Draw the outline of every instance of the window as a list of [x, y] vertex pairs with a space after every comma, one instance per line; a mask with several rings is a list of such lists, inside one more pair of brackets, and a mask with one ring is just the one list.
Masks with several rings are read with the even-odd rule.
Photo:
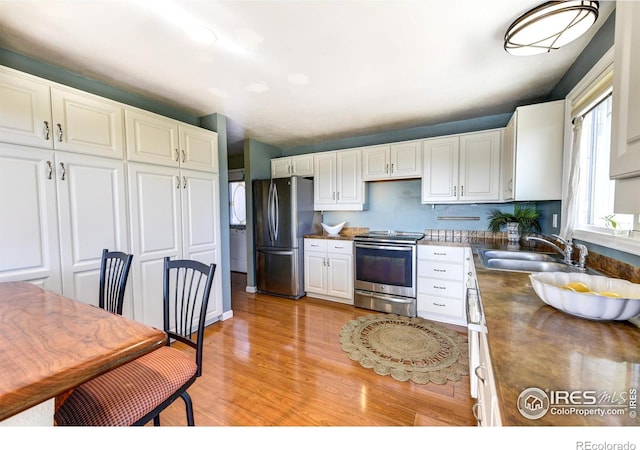
[[631, 214], [617, 214], [614, 210], [615, 182], [609, 179], [609, 164], [611, 143], [613, 68], [613, 49], [611, 49], [583, 80], [567, 95], [567, 106], [569, 125], [573, 124], [565, 157], [565, 194], [563, 202], [563, 234], [588, 242], [635, 254], [640, 254], [640, 244], [632, 231], [635, 217]]
[[234, 226], [242, 225], [246, 225], [246, 214], [245, 191], [245, 181], [231, 181], [229, 184], [230, 216], [230, 225]]

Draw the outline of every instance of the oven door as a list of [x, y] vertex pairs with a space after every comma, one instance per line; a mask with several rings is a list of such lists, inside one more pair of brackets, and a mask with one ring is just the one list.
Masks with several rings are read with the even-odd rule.
[[416, 294], [416, 245], [355, 242], [355, 274], [354, 289], [415, 298]]

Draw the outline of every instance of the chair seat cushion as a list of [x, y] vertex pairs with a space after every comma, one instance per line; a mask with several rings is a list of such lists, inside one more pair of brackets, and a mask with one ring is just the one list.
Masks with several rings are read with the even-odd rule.
[[76, 388], [55, 414], [56, 425], [115, 426], [127, 426], [132, 425], [153, 410], [190, 380], [196, 376], [197, 366], [193, 358], [177, 349], [166, 346], [151, 352], [84, 383]]

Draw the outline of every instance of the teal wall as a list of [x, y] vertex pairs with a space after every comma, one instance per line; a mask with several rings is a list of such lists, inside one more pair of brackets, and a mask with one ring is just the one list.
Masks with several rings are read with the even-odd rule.
[[216, 275], [222, 276], [223, 312], [231, 311], [231, 290], [230, 267], [230, 253], [229, 218], [229, 206], [228, 176], [227, 153], [226, 155], [227, 143], [227, 128], [226, 117], [220, 114], [213, 114], [200, 118], [199, 126], [214, 131], [218, 132], [218, 149], [226, 149], [218, 153], [219, 175], [220, 209], [219, 211], [221, 228], [220, 247], [222, 268], [216, 271]]
[[246, 187], [246, 201], [247, 223], [246, 227], [247, 245], [247, 286], [256, 287], [255, 270], [254, 243], [253, 234], [254, 230], [253, 223], [253, 199], [252, 180], [270, 178], [271, 170], [270, 159], [281, 156], [282, 152], [280, 148], [251, 139], [247, 139], [244, 143], [244, 163]]
[[[421, 179], [367, 182], [367, 193], [368, 209], [360, 212], [352, 211], [328, 211], [323, 213], [323, 222], [332, 225], [345, 221], [349, 227], [367, 227], [372, 230], [388, 230], [421, 232], [427, 229], [487, 230], [488, 223], [487, 216], [490, 210], [495, 208], [505, 211], [513, 212], [514, 203], [484, 204], [442, 204], [434, 205], [421, 203]], [[560, 201], [549, 201], [547, 202], [534, 202], [541, 215], [540, 221], [543, 234], [559, 233], [559, 228], [552, 228], [552, 214], [557, 213], [560, 218]], [[441, 217], [477, 217], [479, 220], [440, 220]]]

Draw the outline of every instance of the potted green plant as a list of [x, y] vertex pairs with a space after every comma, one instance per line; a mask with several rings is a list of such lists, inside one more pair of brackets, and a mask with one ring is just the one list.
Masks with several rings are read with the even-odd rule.
[[540, 232], [541, 228], [539, 223], [540, 213], [534, 206], [528, 206], [515, 204], [513, 213], [502, 211], [497, 208], [490, 210], [489, 215], [489, 231], [496, 233], [500, 232], [504, 226], [507, 230], [508, 236], [508, 240], [514, 242], [519, 241], [522, 233]]

